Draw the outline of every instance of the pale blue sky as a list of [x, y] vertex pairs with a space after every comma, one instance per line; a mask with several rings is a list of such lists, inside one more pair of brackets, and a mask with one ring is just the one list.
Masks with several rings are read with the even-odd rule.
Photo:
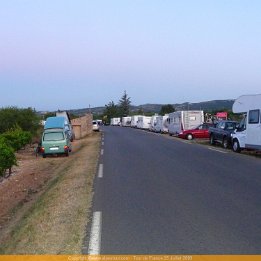
[[243, 94], [261, 93], [261, 1], [257, 0], [196, 0], [157, 0], [78, 0], [73, 1], [63, 0], [0, 0], [0, 107], [11, 105], [21, 107], [34, 107], [38, 110], [49, 110], [77, 108], [103, 106], [112, 100], [117, 103], [125, 89], [131, 98], [133, 104], [154, 103], [177, 103], [236, 98]]

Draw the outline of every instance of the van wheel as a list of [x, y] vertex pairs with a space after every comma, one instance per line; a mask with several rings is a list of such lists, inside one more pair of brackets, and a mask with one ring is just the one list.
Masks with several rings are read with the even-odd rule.
[[210, 143], [211, 145], [215, 145], [215, 143], [214, 136], [212, 134], [210, 137]]
[[42, 157], [45, 158], [46, 158], [46, 154], [43, 154]]
[[191, 134], [189, 134], [186, 136], [187, 140], [192, 140], [193, 139], [193, 135]]
[[241, 151], [239, 143], [237, 139], [233, 140], [232, 148], [234, 152], [240, 153]]
[[69, 156], [69, 152], [68, 150], [65, 154], [66, 158], [67, 157]]
[[223, 148], [227, 149], [229, 144], [228, 145], [228, 141], [226, 137], [224, 137], [222, 143]]

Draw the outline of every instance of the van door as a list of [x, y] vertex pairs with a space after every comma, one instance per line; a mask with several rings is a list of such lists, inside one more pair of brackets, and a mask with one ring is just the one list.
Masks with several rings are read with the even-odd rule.
[[259, 108], [255, 110], [251, 110], [248, 112], [247, 127], [246, 131], [247, 131], [246, 143], [246, 147], [252, 148], [255, 149], [261, 149], [261, 124], [260, 117], [261, 117]]

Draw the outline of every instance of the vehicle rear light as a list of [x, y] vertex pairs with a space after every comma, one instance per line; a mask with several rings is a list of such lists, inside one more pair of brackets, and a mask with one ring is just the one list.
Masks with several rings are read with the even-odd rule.
[[64, 147], [65, 152], [66, 151], [70, 148], [66, 145]]
[[41, 153], [44, 153], [45, 150], [44, 147], [41, 147], [40, 150]]

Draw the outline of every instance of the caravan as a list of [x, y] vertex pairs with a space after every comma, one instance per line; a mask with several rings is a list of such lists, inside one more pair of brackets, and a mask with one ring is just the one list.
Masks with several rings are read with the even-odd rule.
[[110, 123], [110, 125], [115, 126], [120, 126], [121, 124], [121, 119], [119, 118], [111, 118]]
[[142, 115], [133, 115], [135, 116], [131, 116], [131, 127], [136, 128], [137, 128], [138, 118], [139, 117]]
[[168, 119], [169, 125], [168, 129], [170, 135], [177, 135], [183, 131], [185, 130], [192, 129], [198, 126], [204, 122], [204, 114], [202, 110], [198, 110], [200, 111], [177, 111], [169, 114], [169, 121]]
[[165, 116], [160, 116], [158, 117], [156, 122], [155, 131], [161, 133], [168, 133], [169, 122], [168, 118], [169, 120], [169, 115], [167, 114], [163, 115]]
[[127, 127], [131, 126], [131, 117], [122, 117], [122, 125], [123, 127]]
[[155, 129], [158, 116], [159, 117], [161, 117], [156, 114], [151, 117], [150, 127], [150, 131], [151, 131], [155, 132], [156, 130]]
[[240, 123], [234, 134], [232, 134], [232, 148], [234, 152], [239, 152], [243, 149], [248, 149], [261, 150], [261, 94], [257, 95], [244, 95], [235, 100], [232, 109], [234, 113], [244, 113], [244, 117]]
[[151, 119], [151, 117], [144, 116], [140, 116], [138, 117], [137, 128], [141, 129], [148, 130], [150, 129]]

